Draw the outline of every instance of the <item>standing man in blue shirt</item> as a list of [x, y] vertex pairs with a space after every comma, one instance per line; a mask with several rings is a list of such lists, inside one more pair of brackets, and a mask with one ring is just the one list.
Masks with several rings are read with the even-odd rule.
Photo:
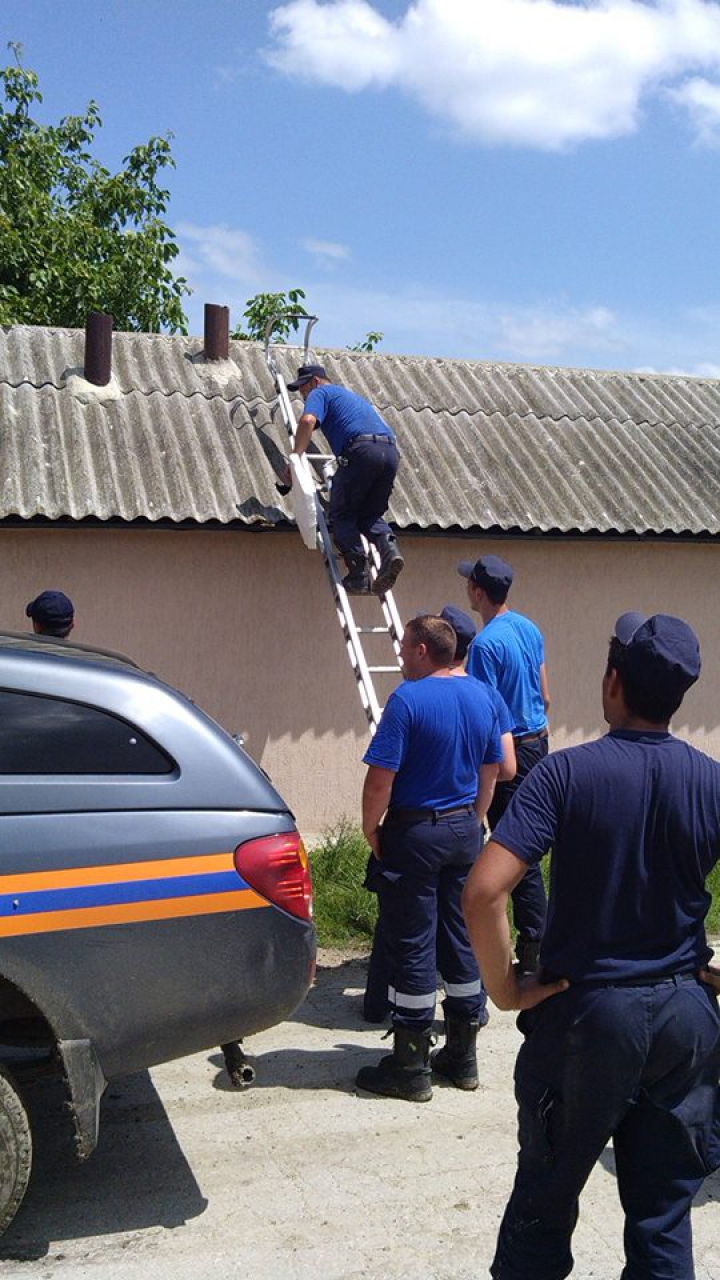
[[[474, 562], [461, 562], [458, 572], [467, 579], [467, 590], [472, 609], [481, 615], [483, 628], [470, 647], [467, 665], [468, 673], [485, 682], [500, 693], [511, 715], [517, 767], [512, 780], [498, 783], [488, 814], [489, 827], [494, 830], [523, 779], [548, 752], [548, 723], [549, 695], [542, 633], [533, 621], [510, 609], [507, 599], [513, 579], [512, 568], [496, 555], [486, 555]], [[512, 894], [514, 921], [518, 932], [516, 953], [522, 972], [535, 971], [546, 920], [547, 900], [540, 866], [534, 866]]]
[[338, 462], [338, 469], [331, 484], [329, 515], [335, 541], [349, 571], [342, 583], [349, 594], [364, 594], [370, 591], [370, 575], [361, 535], [376, 545], [380, 553], [380, 566], [372, 589], [378, 595], [390, 590], [405, 565], [395, 537], [384, 518], [398, 469], [399, 457], [394, 434], [375, 408], [364, 398], [344, 387], [330, 383], [323, 366], [308, 365], [299, 367], [297, 379], [288, 385], [288, 391], [299, 391], [306, 407], [298, 423], [295, 444], [296, 454], [305, 453], [316, 427], [321, 427]]
[[378, 892], [393, 1011], [394, 1050], [375, 1067], [362, 1067], [356, 1081], [358, 1087], [377, 1094], [422, 1102], [432, 1098], [429, 1052], [439, 967], [446, 993], [444, 1006], [448, 1035], [437, 1070], [461, 1088], [477, 1088], [475, 1042], [481, 1019], [486, 1022], [484, 987], [470, 945], [461, 907], [461, 892], [482, 844], [481, 822], [491, 797], [502, 756], [497, 715], [487, 691], [476, 680], [455, 678], [453, 667], [457, 636], [448, 621], [427, 614], [408, 621], [400, 650], [406, 679], [391, 695], [364, 760], [368, 767], [363, 793], [363, 830], [374, 856], [374, 889]]
[[[670, 734], [669, 721], [700, 672], [700, 645], [686, 621], [665, 615], [624, 614], [616, 624], [602, 686], [603, 711], [611, 732], [597, 741], [555, 753], [537, 765], [516, 794], [469, 879], [464, 898], [468, 926], [490, 996], [500, 1008], [522, 1010], [518, 1025], [524, 1036], [515, 1070], [520, 1149], [514, 1188], [503, 1219], [491, 1273], [496, 1280], [563, 1280], [572, 1270], [571, 1236], [577, 1220], [579, 1194], [612, 1136], [619, 1193], [625, 1214], [625, 1280], [693, 1280], [690, 1204], [706, 1176], [720, 1166], [720, 1017], [704, 922], [711, 899], [704, 882], [720, 857], [720, 765]], [[506, 910], [509, 892], [549, 849], [553, 850], [548, 926], [541, 950], [542, 975], [519, 979], [514, 968]]]

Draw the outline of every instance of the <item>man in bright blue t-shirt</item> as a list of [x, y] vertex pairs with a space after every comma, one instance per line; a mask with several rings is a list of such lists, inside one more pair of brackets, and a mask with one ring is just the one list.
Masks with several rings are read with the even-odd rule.
[[379, 595], [391, 589], [405, 564], [394, 535], [384, 518], [398, 469], [399, 457], [394, 434], [375, 408], [364, 398], [344, 387], [330, 383], [323, 365], [300, 366], [296, 380], [288, 385], [288, 391], [299, 391], [306, 405], [298, 424], [294, 449], [297, 454], [305, 453], [315, 428], [321, 427], [339, 464], [331, 486], [329, 516], [336, 544], [349, 570], [342, 584], [350, 594], [364, 594], [370, 590], [370, 576], [362, 535], [376, 545], [380, 553], [380, 566], [372, 590]]
[[457, 638], [448, 621], [426, 614], [407, 622], [400, 651], [407, 680], [392, 693], [364, 759], [368, 767], [363, 793], [363, 829], [375, 859], [372, 887], [378, 892], [390, 981], [389, 996], [393, 1011], [394, 1050], [375, 1067], [363, 1067], [357, 1077], [358, 1087], [382, 1095], [424, 1102], [432, 1096], [429, 1045], [436, 998], [436, 974], [439, 967], [446, 992], [445, 1008], [449, 1039], [440, 1071], [461, 1088], [477, 1088], [474, 1041], [481, 1020], [486, 1021], [484, 989], [470, 946], [460, 903], [463, 886], [482, 845], [481, 822], [491, 796], [502, 755], [496, 710], [487, 691], [476, 680], [455, 678], [453, 664]]
[[[500, 692], [512, 718], [517, 769], [511, 780], [499, 782], [488, 813], [488, 824], [492, 831], [501, 818], [517, 788], [530, 771], [548, 753], [548, 721], [549, 698], [543, 635], [535, 623], [509, 607], [506, 600], [513, 580], [513, 569], [496, 555], [486, 555], [473, 562], [462, 562], [457, 569], [467, 580], [468, 597], [472, 607], [482, 618], [483, 628], [474, 640], [468, 653], [467, 672]], [[521, 969], [531, 973], [536, 967], [546, 919], [547, 901], [540, 866], [532, 867], [513, 893], [513, 915], [518, 934], [516, 952]]]
[[[557, 752], [539, 763], [520, 787], [468, 880], [464, 901], [468, 926], [490, 996], [500, 1008], [522, 1010], [518, 1025], [524, 1036], [515, 1071], [521, 1148], [514, 1188], [503, 1219], [491, 1273], [495, 1280], [563, 1280], [572, 1269], [571, 1237], [578, 1217], [578, 1199], [594, 1165], [612, 1136], [619, 1193], [625, 1214], [625, 1280], [690, 1280], [694, 1275], [689, 1207], [706, 1176], [720, 1166], [720, 1018], [715, 991], [720, 985], [719, 972], [710, 970], [705, 920], [710, 901], [705, 881], [720, 857], [720, 765], [669, 733], [669, 721], [701, 670], [698, 640], [686, 621], [665, 615], [624, 614], [616, 623], [602, 686], [603, 709], [610, 733], [595, 742]], [[541, 951], [542, 976], [517, 979], [506, 912], [509, 890], [552, 848], [548, 925]]]

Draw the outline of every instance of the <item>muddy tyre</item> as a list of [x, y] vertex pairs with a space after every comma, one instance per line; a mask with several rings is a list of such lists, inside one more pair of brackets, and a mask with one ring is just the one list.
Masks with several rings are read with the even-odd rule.
[[18, 1210], [25, 1194], [30, 1176], [32, 1161], [32, 1138], [27, 1112], [13, 1080], [4, 1067], [0, 1065], [0, 1234], [9, 1226]]

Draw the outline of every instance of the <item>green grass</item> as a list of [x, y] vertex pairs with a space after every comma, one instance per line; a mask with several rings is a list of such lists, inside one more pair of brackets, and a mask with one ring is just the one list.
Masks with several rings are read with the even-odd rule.
[[333, 946], [364, 943], [370, 945], [377, 917], [377, 897], [362, 887], [370, 851], [361, 830], [344, 816], [335, 825], [324, 830], [321, 841], [310, 853], [314, 891], [315, 920], [320, 945]]
[[[348, 817], [343, 817], [333, 826], [325, 829], [320, 843], [310, 851], [314, 888], [315, 918], [320, 945], [335, 946], [370, 944], [377, 916], [377, 898], [362, 887], [370, 849], [360, 829]], [[720, 937], [720, 862], [707, 881], [713, 900], [706, 922], [709, 937]], [[547, 857], [543, 862], [543, 872], [547, 883], [549, 861]]]

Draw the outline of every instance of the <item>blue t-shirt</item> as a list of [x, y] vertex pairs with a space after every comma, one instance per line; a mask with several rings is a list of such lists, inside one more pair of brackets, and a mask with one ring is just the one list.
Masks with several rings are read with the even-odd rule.
[[312, 390], [305, 401], [304, 412], [316, 417], [335, 455], [339, 456], [352, 438], [360, 434], [379, 434], [393, 437], [393, 433], [372, 405], [361, 396], [342, 386], [331, 384], [318, 386]]
[[469, 674], [497, 689], [504, 700], [513, 719], [513, 732], [516, 736], [538, 732], [546, 728], [547, 722], [540, 681], [540, 668], [544, 662], [544, 643], [541, 631], [531, 620], [512, 610], [493, 618], [473, 640], [468, 653], [467, 669]]
[[535, 864], [552, 848], [548, 922], [541, 952], [542, 964], [553, 973], [575, 981], [661, 975], [694, 970], [707, 962], [711, 953], [706, 941], [704, 923], [711, 899], [704, 882], [720, 856], [720, 764], [665, 732], [613, 731], [595, 742], [555, 753], [535, 765], [516, 793], [493, 833], [493, 839], [530, 864]]
[[391, 694], [371, 743], [364, 757], [364, 763], [396, 771], [389, 807], [444, 809], [474, 803], [478, 793], [478, 776], [482, 764], [499, 763], [502, 759], [497, 713], [487, 690], [474, 679], [429, 676], [416, 681], [405, 681]]

